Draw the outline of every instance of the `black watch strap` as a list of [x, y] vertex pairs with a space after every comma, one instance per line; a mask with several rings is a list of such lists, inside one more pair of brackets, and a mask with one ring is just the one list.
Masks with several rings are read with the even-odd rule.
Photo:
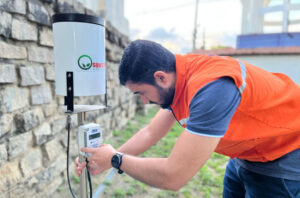
[[119, 168], [121, 167], [123, 154], [121, 153], [117, 153], [112, 157], [111, 162], [112, 167], [116, 168], [117, 170], [118, 168], [118, 173], [121, 174], [124, 172]]

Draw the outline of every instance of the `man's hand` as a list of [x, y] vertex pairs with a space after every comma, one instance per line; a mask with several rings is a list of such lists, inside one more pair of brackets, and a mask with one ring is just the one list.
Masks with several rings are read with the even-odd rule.
[[80, 163], [79, 158], [78, 156], [75, 160], [75, 164], [76, 172], [77, 176], [80, 176], [82, 174], [82, 170], [86, 167], [86, 163], [84, 162]]
[[[87, 158], [89, 163], [88, 162], [88, 167], [91, 175], [95, 175], [99, 174], [108, 169], [111, 168], [111, 159], [113, 155], [118, 152], [110, 145], [108, 144], [103, 144], [96, 148], [82, 148], [81, 151], [86, 153], [90, 153], [92, 155], [91, 156]], [[78, 158], [77, 157], [75, 161], [76, 167], [76, 172], [78, 176], [80, 176], [82, 172], [82, 171], [86, 166], [86, 162], [80, 163]]]

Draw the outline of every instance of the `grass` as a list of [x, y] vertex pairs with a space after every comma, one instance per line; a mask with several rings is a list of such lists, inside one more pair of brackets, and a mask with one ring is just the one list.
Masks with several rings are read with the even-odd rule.
[[114, 194], [113, 194], [112, 198], [124, 198], [126, 194], [126, 193], [122, 188], [118, 188], [114, 190]]
[[[94, 192], [101, 182], [106, 183], [106, 188], [101, 198], [121, 198], [125, 197], [142, 198], [185, 198], [215, 198], [222, 197], [222, 187], [225, 168], [228, 158], [214, 152], [211, 157], [201, 169], [184, 187], [177, 192], [156, 189], [151, 187], [132, 178], [125, 174], [120, 175], [116, 174], [111, 181], [104, 181], [104, 177], [107, 173], [92, 177]], [[136, 132], [150, 122], [151, 119], [159, 109], [155, 108], [150, 110], [146, 116], [137, 115], [128, 123], [126, 128], [120, 131], [112, 131], [113, 137], [104, 141], [106, 143], [112, 144], [116, 148], [117, 148], [129, 139]], [[180, 125], [176, 123], [169, 133], [156, 144], [147, 151], [141, 155], [144, 157], [167, 157], [171, 151], [180, 133], [184, 130]], [[78, 177], [72, 177], [72, 183], [73, 183], [78, 185]], [[63, 192], [61, 186], [57, 192]]]

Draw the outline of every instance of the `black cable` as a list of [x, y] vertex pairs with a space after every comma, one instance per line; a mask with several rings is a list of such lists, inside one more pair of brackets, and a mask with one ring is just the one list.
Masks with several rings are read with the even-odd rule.
[[71, 193], [73, 197], [73, 198], [77, 198], [76, 197], [73, 192], [70, 181], [69, 174], [69, 151], [70, 135], [70, 131], [71, 119], [70, 115], [68, 115], [67, 120], [67, 128], [68, 132], [67, 147], [67, 175], [68, 185]]
[[[67, 175], [68, 185], [71, 193], [73, 197], [74, 198], [76, 198], [76, 196], [75, 196], [71, 186], [69, 174], [69, 152], [70, 136], [70, 131], [71, 119], [70, 115], [68, 115], [67, 120], [68, 139], [67, 140]], [[88, 168], [88, 162], [87, 158], [85, 158], [86, 162], [86, 166], [88, 179], [90, 191], [90, 198], [92, 198], [92, 184], [90, 174]], [[83, 172], [82, 174], [84, 174]]]
[[[92, 184], [90, 174], [88, 168], [87, 169], [87, 173], [89, 185], [90, 191], [90, 198], [92, 198]], [[88, 167], [88, 162], [89, 162], [86, 157], [86, 167]]]

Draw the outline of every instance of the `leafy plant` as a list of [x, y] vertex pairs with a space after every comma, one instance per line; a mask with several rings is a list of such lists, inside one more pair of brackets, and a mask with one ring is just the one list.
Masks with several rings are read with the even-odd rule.
[[76, 184], [80, 183], [80, 177], [76, 176], [78, 175], [74, 175], [71, 177], [74, 183]]
[[114, 193], [114, 197], [117, 198], [121, 198], [125, 197], [126, 194], [124, 190], [120, 188], [119, 188], [115, 190]]

